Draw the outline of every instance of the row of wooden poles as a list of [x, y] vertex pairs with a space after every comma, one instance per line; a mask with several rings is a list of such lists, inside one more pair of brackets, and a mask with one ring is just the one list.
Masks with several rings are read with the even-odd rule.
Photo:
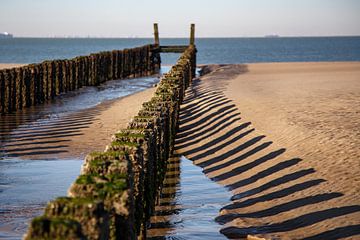
[[196, 49], [194, 45], [190, 45], [180, 57], [177, 62], [168, 73], [163, 75], [153, 96], [150, 100], [142, 104], [142, 108], [138, 113], [129, 123], [127, 128], [118, 131], [113, 137], [112, 143], [106, 147], [104, 152], [93, 152], [87, 156], [83, 165], [81, 174], [70, 187], [68, 197], [60, 197], [48, 204], [43, 215], [32, 220], [25, 239], [119, 239], [146, 239], [146, 229], [148, 225], [164, 179], [168, 158], [172, 155], [175, 137], [178, 128], [179, 110], [187, 87], [195, 76], [196, 58]]
[[0, 70], [0, 114], [10, 113], [14, 111], [42, 103], [59, 95], [71, 91], [76, 90], [84, 86], [96, 86], [108, 80], [112, 80], [133, 77], [139, 77], [153, 74], [160, 69], [160, 54], [153, 50], [155, 46], [153, 44], [140, 47], [128, 49], [102, 52], [86, 56], [82, 56], [67, 60], [59, 60], [47, 61], [37, 64], [32, 64], [21, 67]]

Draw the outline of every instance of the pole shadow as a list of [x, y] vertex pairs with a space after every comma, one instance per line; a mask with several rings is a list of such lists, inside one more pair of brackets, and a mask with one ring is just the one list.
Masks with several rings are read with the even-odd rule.
[[[326, 220], [360, 212], [360, 205], [340, 206], [334, 206], [337, 200], [345, 195], [340, 192], [326, 192], [321, 188], [327, 180], [317, 176], [315, 168], [306, 167], [301, 163], [305, 160], [295, 156], [289, 158], [285, 148], [275, 148], [273, 142], [264, 135], [259, 133], [252, 123], [243, 119], [239, 110], [232, 100], [227, 98], [225, 93], [229, 80], [248, 71], [246, 65], [229, 66], [225, 65], [217, 66], [205, 66], [202, 71], [205, 78], [196, 79], [188, 89], [184, 102], [180, 110], [180, 124], [175, 143], [175, 149], [182, 155], [193, 161], [197, 165], [203, 168], [203, 172], [213, 181], [218, 182], [234, 192], [229, 204], [222, 208], [219, 215], [216, 219], [220, 224], [226, 224], [221, 231], [228, 238], [243, 238], [249, 235], [258, 235], [280, 233], [291, 236], [291, 231], [313, 225], [322, 226]], [[326, 230], [313, 236], [310, 231], [305, 239], [339, 239], [343, 237], [350, 237], [359, 234], [358, 225], [349, 225]], [[241, 218], [254, 219], [264, 219], [285, 213], [296, 209], [298, 215], [292, 218], [277, 222], [271, 222], [263, 225], [245, 226], [237, 225], [236, 220]], [[302, 214], [301, 208], [311, 207], [321, 205], [324, 210]], [[276, 202], [275, 206], [272, 201]]]

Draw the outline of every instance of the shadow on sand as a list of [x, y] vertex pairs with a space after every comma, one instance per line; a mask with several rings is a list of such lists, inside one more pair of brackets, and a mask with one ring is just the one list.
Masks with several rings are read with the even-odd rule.
[[99, 106], [69, 114], [42, 114], [41, 110], [41, 106], [19, 111], [17, 113], [0, 116], [0, 141], [1, 145], [0, 152], [0, 158], [24, 158], [49, 159], [56, 158], [57, 154], [69, 152], [68, 151], [72, 137], [83, 135], [82, 131], [95, 121], [98, 114], [106, 108], [102, 106]]
[[[240, 238], [245, 237], [249, 234], [263, 234], [282, 233], [316, 224], [321, 225], [323, 221], [357, 212], [360, 212], [360, 205], [328, 207], [325, 202], [344, 196], [339, 192], [328, 192], [324, 193], [318, 190], [327, 179], [318, 178], [315, 169], [301, 167], [302, 159], [296, 157], [288, 159], [284, 158], [285, 148], [274, 149], [273, 142], [269, 140], [263, 135], [256, 135], [256, 131], [250, 122], [242, 121], [239, 109], [225, 95], [227, 80], [247, 71], [245, 64], [229, 68], [225, 65], [219, 67], [214, 71], [210, 71], [205, 67], [204, 72], [209, 74], [205, 76], [207, 82], [212, 81], [209, 85], [198, 79], [193, 81], [192, 85], [187, 91], [186, 98], [180, 112], [180, 127], [177, 136], [175, 149], [199, 166], [203, 168], [203, 172], [213, 180], [219, 182], [231, 190], [236, 190], [231, 203], [220, 210], [222, 214], [215, 219], [221, 224], [227, 224], [237, 219], [245, 218], [250, 219], [263, 218], [273, 216], [311, 205], [323, 203], [326, 207], [321, 210], [299, 215], [283, 221], [251, 226], [228, 225], [220, 231], [229, 238]], [[337, 239], [354, 236], [360, 233], [359, 225], [350, 225], [327, 230], [312, 236], [307, 236], [303, 239]], [[281, 203], [277, 205], [266, 204], [264, 209], [255, 208], [242, 212], [242, 208], [251, 207], [260, 203], [264, 203], [277, 199]], [[253, 169], [266, 163], [267, 168], [254, 172]], [[294, 194], [301, 196], [295, 199], [287, 200]], [[227, 74], [216, 74], [227, 70]], [[259, 180], [263, 184], [253, 184], [258, 182]], [[227, 150], [220, 153], [226, 146]], [[273, 175], [277, 177], [268, 178]]]

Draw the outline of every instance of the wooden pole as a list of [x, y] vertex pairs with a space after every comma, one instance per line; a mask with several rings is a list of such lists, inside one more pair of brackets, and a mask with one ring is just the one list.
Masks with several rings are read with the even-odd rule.
[[156, 23], [154, 23], [154, 31], [155, 45], [158, 46], [159, 46], [160, 42], [159, 44], [159, 37], [158, 24]]
[[195, 45], [195, 24], [191, 24], [191, 28], [190, 39], [190, 45]]

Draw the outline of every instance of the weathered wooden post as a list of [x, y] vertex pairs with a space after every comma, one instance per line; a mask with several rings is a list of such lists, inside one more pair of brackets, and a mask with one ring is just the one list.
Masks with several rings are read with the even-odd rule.
[[195, 45], [195, 24], [191, 24], [190, 40], [190, 45]]
[[23, 72], [24, 83], [23, 98], [23, 108], [31, 106], [32, 101], [31, 98], [32, 94], [31, 89], [31, 78], [32, 80], [31, 73], [31, 68], [27, 66], [25, 66]]
[[15, 68], [16, 77], [15, 82], [15, 94], [16, 98], [15, 107], [14, 111], [15, 111], [22, 108], [22, 101], [23, 83], [23, 68]]
[[5, 94], [5, 80], [3, 71], [0, 70], [0, 114], [4, 114], [5, 112], [5, 96], [4, 98]]
[[159, 41], [159, 37], [158, 24], [156, 23], [154, 23], [154, 31], [155, 45], [158, 46], [159, 46], [160, 42]]

